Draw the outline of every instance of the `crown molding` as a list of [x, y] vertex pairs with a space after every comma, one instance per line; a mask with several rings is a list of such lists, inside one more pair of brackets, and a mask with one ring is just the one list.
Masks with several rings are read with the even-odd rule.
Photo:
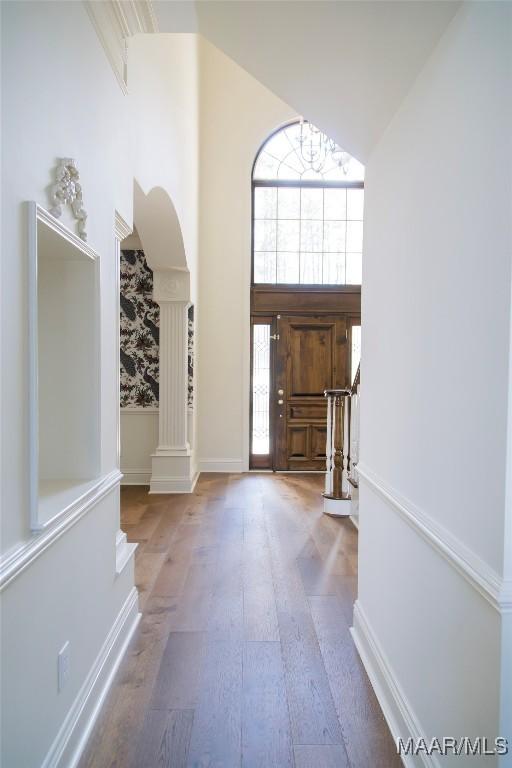
[[158, 32], [158, 24], [151, 0], [109, 0], [117, 17], [119, 26], [122, 30], [125, 38], [138, 33], [154, 33]]
[[128, 94], [127, 79], [127, 50], [126, 39], [138, 33], [158, 33], [158, 24], [151, 0], [106, 0], [99, 2], [92, 0], [83, 0], [85, 7], [123, 93]]
[[115, 236], [117, 240], [122, 241], [132, 233], [132, 229], [126, 222], [116, 209], [115, 214], [114, 222]]

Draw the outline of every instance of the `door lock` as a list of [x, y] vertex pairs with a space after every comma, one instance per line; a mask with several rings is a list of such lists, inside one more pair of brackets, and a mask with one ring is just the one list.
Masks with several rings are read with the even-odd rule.
[[273, 340], [279, 340], [280, 338], [279, 334], [277, 332], [276, 334], [270, 335], [270, 339]]
[[284, 401], [282, 400], [284, 399], [279, 399], [278, 402], [279, 405], [282, 405]]

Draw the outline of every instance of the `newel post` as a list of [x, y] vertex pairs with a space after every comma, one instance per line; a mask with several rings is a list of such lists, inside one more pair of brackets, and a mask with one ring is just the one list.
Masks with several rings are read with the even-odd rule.
[[[324, 392], [327, 402], [326, 470], [326, 477], [324, 497], [324, 511], [329, 514], [340, 516], [349, 516], [351, 512], [351, 500], [346, 480], [346, 476], [350, 468], [350, 402], [351, 392], [347, 389], [331, 389]], [[346, 458], [343, 454], [346, 449]]]

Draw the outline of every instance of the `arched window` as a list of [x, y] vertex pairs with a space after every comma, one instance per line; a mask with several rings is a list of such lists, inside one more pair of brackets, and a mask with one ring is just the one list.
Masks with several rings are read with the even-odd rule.
[[360, 284], [363, 232], [364, 167], [312, 124], [302, 120], [286, 126], [270, 136], [257, 155], [253, 170], [253, 284]]

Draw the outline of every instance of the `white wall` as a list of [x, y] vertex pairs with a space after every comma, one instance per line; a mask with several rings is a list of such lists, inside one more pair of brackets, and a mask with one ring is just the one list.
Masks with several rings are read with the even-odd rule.
[[[151, 477], [151, 456], [156, 450], [158, 443], [158, 408], [122, 408], [120, 415], [120, 466], [123, 477], [121, 484], [126, 485], [148, 485]], [[137, 250], [142, 249], [142, 244], [136, 228], [121, 244], [121, 249], [130, 250]]]
[[[82, 3], [41, 2], [1, 3], [2, 21], [2, 348], [2, 565], [12, 564], [14, 577], [5, 587], [2, 597], [2, 765], [34, 768], [41, 766], [55, 738], [62, 746], [66, 734], [58, 732], [79, 695], [107, 637], [131, 595], [133, 572], [131, 563], [116, 576], [116, 537], [119, 526], [119, 497], [116, 477], [118, 392], [117, 273], [114, 239], [114, 210], [131, 224], [134, 177], [147, 192], [158, 185], [168, 195], [182, 220], [183, 240], [192, 269], [197, 259], [197, 142], [193, 139], [197, 121], [196, 41], [191, 38], [169, 46], [154, 35], [151, 54], [134, 40], [131, 95], [123, 95]], [[75, 157], [81, 176], [89, 242], [101, 258], [101, 445], [101, 476], [115, 478], [110, 489], [94, 507], [60, 535], [33, 537], [30, 532], [28, 500], [27, 267], [25, 200], [34, 200], [48, 208], [47, 187], [52, 180], [56, 157]], [[65, 689], [57, 692], [57, 653], [67, 640], [70, 644], [71, 672]], [[125, 640], [135, 617], [135, 603], [121, 623], [121, 640]], [[160, 71], [162, 46], [169, 50], [168, 66]], [[119, 638], [105, 668], [109, 671], [120, 647]], [[73, 765], [69, 753], [61, 761], [62, 768]], [[62, 219], [75, 228], [68, 210]], [[166, 103], [159, 102], [164, 91]]]
[[[188, 270], [191, 274], [191, 289], [192, 301], [196, 301], [198, 230], [197, 207], [198, 199], [199, 81], [197, 36], [193, 34], [144, 35], [140, 34], [128, 40], [129, 67], [128, 80], [131, 115], [138, 115], [132, 127], [135, 178], [146, 195], [155, 187], [161, 187], [165, 193], [156, 199], [162, 206], [159, 216], [161, 229], [159, 234], [154, 226], [149, 228], [150, 243], [145, 240], [142, 221], [137, 225], [149, 264], [153, 269], [171, 266], [178, 262], [175, 251], [181, 248], [180, 236], [182, 236]], [[172, 219], [175, 208], [181, 233], [167, 224], [166, 219]], [[165, 194], [170, 198], [170, 206], [166, 209]]]
[[151, 474], [151, 456], [156, 450], [158, 443], [158, 408], [126, 408], [121, 410], [121, 471], [123, 475], [122, 485], [149, 485]]
[[[196, 3], [199, 32], [298, 112], [317, 124], [343, 147], [363, 162], [394, 113], [458, 6], [458, 2], [388, 2], [384, 0], [352, 2], [274, 0], [270, 2], [221, 0], [200, 0]], [[169, 19], [169, 3], [158, 3], [156, 10], [162, 31], [175, 31], [176, 15]], [[183, 29], [191, 28], [195, 20], [182, 16]]]
[[198, 327], [198, 420], [199, 468], [205, 471], [240, 471], [248, 468], [249, 376], [249, 302], [251, 250], [251, 169], [257, 151], [272, 130], [296, 115], [288, 106], [207, 41], [202, 40], [200, 50], [201, 74], [201, 145], [200, 232], [200, 269]]
[[504, 574], [503, 544], [505, 525], [506, 448], [511, 267], [512, 133], [512, 6], [485, 2], [462, 7], [370, 157], [366, 177], [362, 365], [360, 539], [359, 608], [406, 699], [413, 703], [414, 715], [426, 736], [461, 735], [497, 736], [499, 715], [501, 615], [496, 606]]

